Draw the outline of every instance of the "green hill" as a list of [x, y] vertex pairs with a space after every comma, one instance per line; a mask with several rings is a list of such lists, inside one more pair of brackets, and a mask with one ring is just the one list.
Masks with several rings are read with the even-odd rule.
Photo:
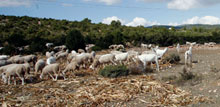
[[[81, 21], [73, 21], [42, 18], [38, 18], [25, 16], [20, 17], [16, 16], [10, 16], [0, 15], [0, 47], [5, 47], [5, 49], [0, 51], [0, 53], [7, 54], [21, 54], [22, 52], [18, 51], [18, 47], [30, 45], [30, 49], [26, 50], [30, 53], [37, 52], [42, 52], [46, 51], [45, 44], [50, 41], [56, 45], [62, 45], [71, 42], [67, 40], [67, 36], [73, 36], [77, 34], [69, 33], [74, 30], [80, 31], [84, 39], [82, 44], [88, 44], [92, 43], [97, 46], [93, 50], [107, 49], [109, 45], [116, 44], [125, 44], [129, 43], [135, 46], [138, 46], [142, 43], [151, 44], [156, 44], [162, 46], [167, 46], [172, 45], [178, 43], [183, 44], [187, 41], [202, 43], [211, 41], [219, 43], [220, 41], [220, 30], [218, 29], [220, 25], [183, 25], [178, 28], [178, 26], [171, 30], [167, 29], [167, 28], [172, 26], [162, 26], [150, 27], [146, 28], [142, 26], [134, 27], [128, 27], [123, 25], [118, 21], [114, 21], [109, 25], [104, 24], [100, 23], [96, 24], [91, 22], [91, 20], [87, 18]], [[74, 49], [80, 48], [79, 44], [75, 44]]]
[[184, 25], [178, 26], [183, 28], [186, 27], [188, 29], [192, 29], [193, 27], [200, 28], [209, 29], [213, 29], [220, 28], [220, 25], [213, 25], [199, 24], [186, 24], [188, 25]]

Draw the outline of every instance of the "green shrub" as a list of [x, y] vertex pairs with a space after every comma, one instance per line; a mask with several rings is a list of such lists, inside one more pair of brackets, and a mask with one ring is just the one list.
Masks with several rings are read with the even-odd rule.
[[126, 66], [122, 65], [118, 65], [114, 66], [110, 65], [111, 66], [107, 66], [99, 71], [99, 74], [105, 77], [115, 78], [118, 77], [123, 76], [127, 76], [129, 73], [129, 71]]
[[182, 85], [188, 82], [190, 85], [195, 85], [201, 83], [201, 82], [203, 78], [204, 77], [200, 74], [196, 73], [194, 73], [188, 69], [184, 67], [182, 72], [179, 72], [180, 76], [176, 81], [176, 84], [181, 85]]
[[197, 76], [190, 71], [186, 71], [188, 72], [180, 72], [179, 74], [181, 75], [181, 79], [184, 80], [190, 80], [196, 77]]
[[17, 32], [13, 32], [12, 34], [8, 36], [7, 40], [9, 44], [14, 46], [17, 47], [23, 46], [27, 44], [24, 38], [25, 38], [25, 37], [22, 32], [18, 31]]
[[180, 73], [179, 71], [179, 76], [174, 74], [173, 74], [166, 76], [162, 77], [162, 80], [166, 82], [168, 81], [172, 84], [179, 85], [177, 86], [188, 85], [186, 84], [191, 85], [193, 86], [202, 82], [203, 76], [201, 74], [193, 72], [189, 69], [184, 67], [182, 71]]
[[2, 53], [8, 55], [12, 55], [17, 54], [18, 50], [12, 45], [8, 45], [6, 46], [2, 49]]
[[93, 48], [92, 46], [92, 51], [101, 51], [102, 49], [102, 48], [98, 46], [94, 46]]
[[216, 73], [220, 71], [220, 70], [215, 67], [211, 66], [210, 70], [211, 68], [211, 70], [209, 71], [214, 72]]
[[73, 50], [84, 49], [85, 47], [85, 43], [84, 38], [80, 31], [79, 31], [75, 29], [71, 30], [67, 35], [66, 40], [65, 46], [66, 45], [69, 50]]
[[44, 39], [39, 37], [36, 37], [31, 40], [32, 42], [30, 45], [30, 49], [29, 47], [30, 50], [28, 51], [32, 53], [36, 52], [40, 52], [44, 53], [46, 50], [47, 49], [45, 45], [46, 43]]
[[163, 62], [168, 62], [172, 64], [176, 64], [177, 63], [181, 60], [179, 55], [174, 53], [172, 54], [171, 54], [168, 56], [164, 58]]
[[153, 73], [153, 69], [147, 66], [144, 70], [143, 66], [131, 65], [129, 67], [129, 73], [133, 75], [140, 75], [144, 73]]

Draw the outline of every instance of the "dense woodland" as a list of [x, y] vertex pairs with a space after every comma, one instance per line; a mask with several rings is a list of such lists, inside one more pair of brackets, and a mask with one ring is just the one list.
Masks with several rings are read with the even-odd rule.
[[[45, 44], [48, 42], [54, 43], [56, 45], [61, 45], [65, 44], [70, 49], [74, 49], [83, 48], [87, 44], [95, 44], [94, 50], [99, 50], [108, 48], [109, 45], [114, 44], [123, 44], [130, 43], [135, 46], [139, 46], [140, 43], [155, 44], [162, 46], [169, 46], [178, 43], [183, 44], [187, 41], [200, 43], [209, 42], [213, 42], [220, 43], [220, 29], [218, 28], [197, 27], [193, 27], [189, 29], [186, 27], [179, 29], [175, 29], [174, 27], [170, 30], [164, 27], [154, 26], [156, 27], [148, 28], [142, 26], [136, 27], [130, 27], [122, 25], [119, 21], [114, 21], [109, 25], [104, 24], [100, 23], [96, 24], [91, 22], [91, 20], [87, 18], [81, 21], [76, 21], [60, 20], [41, 18], [36, 18], [25, 16], [20, 17], [14, 16], [10, 16], [0, 15], [0, 47], [6, 47], [1, 50], [1, 54], [21, 54], [37, 52], [45, 52], [46, 50]], [[21, 52], [17, 50], [17, 47], [27, 46], [25, 45], [30, 45], [29, 49]]]

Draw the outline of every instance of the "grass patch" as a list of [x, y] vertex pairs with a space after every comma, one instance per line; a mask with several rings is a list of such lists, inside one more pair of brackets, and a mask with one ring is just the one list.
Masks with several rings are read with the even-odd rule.
[[153, 73], [153, 69], [149, 67], [146, 67], [146, 69], [143, 68], [138, 66], [130, 66], [129, 69], [131, 75], [140, 75], [144, 73]]
[[173, 54], [169, 54], [171, 55], [165, 57], [163, 60], [163, 62], [168, 62], [172, 64], [176, 64], [180, 62], [180, 60], [181, 60], [179, 55], [174, 53]]
[[193, 86], [194, 85], [201, 83], [202, 78], [203, 78], [201, 74], [195, 73], [193, 73], [193, 72], [189, 70], [184, 67], [182, 71], [183, 72], [178, 73], [180, 74], [180, 78], [178, 79], [176, 83], [179, 85], [184, 85], [182, 84], [188, 83]]
[[115, 65], [117, 66], [109, 65], [111, 66], [107, 66], [99, 71], [99, 74], [105, 77], [116, 78], [116, 77], [125, 76], [129, 75], [129, 69], [124, 65]]
[[91, 73], [84, 71], [78, 71], [73, 74], [76, 76], [83, 77], [93, 75]]
[[220, 72], [218, 71], [220, 70], [214, 67], [209, 68], [212, 69], [209, 71], [216, 73]]
[[162, 77], [162, 80], [165, 81], [170, 81], [171, 83], [178, 78], [176, 75], [170, 75], [166, 77]]
[[179, 76], [173, 75], [168, 76], [166, 77], [162, 77], [162, 80], [167, 82], [168, 81], [172, 84], [174, 84], [180, 86], [188, 84], [192, 86], [196, 85], [200, 83], [201, 83], [202, 79], [203, 78], [201, 74], [195, 73], [189, 70], [184, 67], [182, 71], [183, 72], [179, 72]]

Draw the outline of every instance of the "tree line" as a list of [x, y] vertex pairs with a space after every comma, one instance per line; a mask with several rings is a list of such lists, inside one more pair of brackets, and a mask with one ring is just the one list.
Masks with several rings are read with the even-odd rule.
[[[168, 46], [179, 43], [183, 44], [187, 41], [200, 43], [209, 42], [213, 42], [220, 43], [220, 29], [216, 28], [210, 29], [194, 27], [190, 29], [183, 28], [179, 29], [171, 28], [173, 29], [168, 29], [164, 27], [157, 27], [147, 28], [142, 26], [134, 27], [130, 27], [123, 25], [118, 21], [112, 21], [110, 25], [99, 23], [96, 24], [91, 22], [91, 20], [87, 18], [81, 21], [75, 21], [61, 20], [42, 18], [37, 18], [25, 16], [20, 17], [16, 16], [10, 16], [0, 15], [0, 47], [6, 47], [0, 51], [3, 54], [25, 54], [29, 53], [40, 52], [44, 53], [47, 49], [45, 46], [46, 43], [50, 42], [56, 45], [61, 45], [65, 44], [70, 49], [77, 49], [85, 47], [85, 44], [93, 44], [97, 45], [92, 49], [96, 50], [107, 49], [109, 45], [114, 44], [123, 44], [130, 43], [135, 46], [138, 46], [142, 43], [152, 44], [156, 44], [160, 46]], [[27, 45], [31, 46], [27, 50], [23, 51], [19, 51], [16, 47], [22, 47]]]

